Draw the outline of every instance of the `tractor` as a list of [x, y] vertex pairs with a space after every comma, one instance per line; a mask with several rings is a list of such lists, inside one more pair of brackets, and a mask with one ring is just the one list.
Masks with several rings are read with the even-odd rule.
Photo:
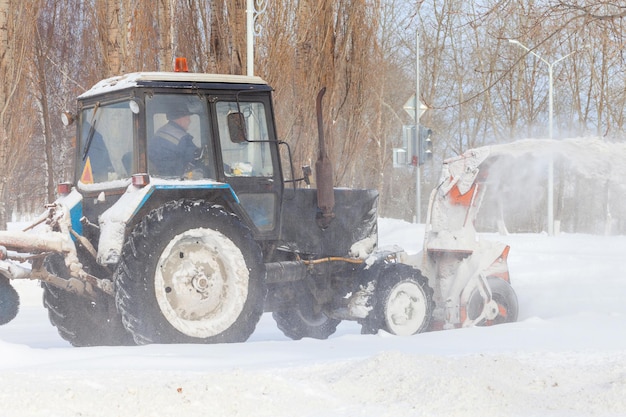
[[[24, 231], [0, 231], [0, 324], [16, 317], [20, 298], [10, 282], [15, 279], [41, 280], [44, 307], [61, 336], [75, 346], [120, 345], [160, 343], [227, 343], [247, 341], [263, 313], [270, 311], [280, 330], [291, 339], [330, 337], [343, 319], [357, 321], [365, 334], [383, 330], [396, 335], [410, 335], [431, 329], [436, 310], [436, 272], [429, 278], [414, 265], [402, 261], [402, 250], [380, 250], [377, 246], [377, 191], [333, 187], [332, 165], [326, 150], [322, 112], [323, 88], [316, 99], [320, 156], [315, 164], [315, 188], [311, 188], [313, 169], [306, 167], [296, 176], [289, 145], [278, 137], [275, 127], [271, 87], [259, 77], [207, 74], [178, 71], [131, 73], [102, 80], [78, 97], [75, 111], [63, 113], [63, 123], [76, 128], [74, 181], [58, 184], [58, 199], [47, 205], [44, 213]], [[477, 285], [472, 300], [475, 321], [493, 320], [499, 311], [488, 285]]]

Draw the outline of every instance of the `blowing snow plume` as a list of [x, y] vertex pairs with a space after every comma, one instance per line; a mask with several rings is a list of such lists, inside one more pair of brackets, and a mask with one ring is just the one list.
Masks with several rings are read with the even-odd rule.
[[546, 161], [552, 156], [557, 160], [562, 161], [567, 167], [585, 178], [607, 181], [626, 187], [626, 144], [620, 143], [607, 142], [597, 138], [574, 138], [561, 140], [550, 140], [528, 139], [510, 143], [490, 146], [490, 156], [519, 157], [530, 157], [542, 161]]
[[[503, 222], [512, 231], [541, 231], [545, 226], [549, 160], [554, 159], [554, 180], [555, 218], [561, 221], [563, 230], [592, 232], [607, 231], [607, 226], [615, 227], [616, 219], [626, 216], [626, 203], [621, 197], [626, 186], [626, 144], [609, 142], [596, 138], [575, 138], [562, 140], [527, 139], [514, 142], [483, 147], [468, 151], [462, 157], [472, 153], [480, 154], [480, 170], [489, 188], [477, 224], [483, 228], [494, 229], [497, 221]], [[619, 220], [617, 226], [621, 228]]]

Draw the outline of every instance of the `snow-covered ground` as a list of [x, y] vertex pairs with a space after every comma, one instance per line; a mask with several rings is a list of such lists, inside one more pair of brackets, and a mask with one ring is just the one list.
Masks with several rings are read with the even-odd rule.
[[[558, 235], [527, 234], [506, 236], [480, 235], [484, 239], [500, 240], [512, 246], [509, 262], [513, 286], [520, 300], [519, 322], [487, 328], [471, 328], [427, 333], [405, 338], [383, 334], [364, 336], [357, 325], [345, 322], [329, 340], [288, 341], [276, 327], [270, 315], [265, 315], [248, 343], [229, 345], [158, 345], [135, 347], [71, 348], [48, 322], [46, 312], [41, 306], [41, 293], [37, 283], [25, 282], [15, 283], [22, 298], [21, 312], [11, 324], [0, 327], [0, 399], [2, 416], [325, 416], [465, 416], [626, 416], [626, 236]], [[380, 246], [398, 244], [410, 252], [418, 252], [423, 240], [423, 227], [384, 218], [380, 223]]]

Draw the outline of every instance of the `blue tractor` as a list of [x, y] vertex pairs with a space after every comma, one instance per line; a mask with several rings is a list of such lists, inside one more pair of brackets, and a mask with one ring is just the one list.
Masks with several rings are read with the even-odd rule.
[[332, 167], [325, 149], [321, 113], [323, 89], [317, 98], [320, 149], [315, 171], [315, 189], [309, 185], [313, 169], [306, 167], [296, 177], [288, 144], [278, 139], [274, 121], [271, 86], [258, 77], [177, 72], [143, 72], [104, 79], [78, 98], [76, 111], [64, 113], [64, 123], [76, 125], [75, 181], [59, 184], [59, 197], [27, 232], [0, 231], [0, 321], [9, 322], [17, 313], [19, 299], [9, 281], [22, 278], [42, 280], [44, 305], [62, 337], [77, 346], [165, 343], [214, 343], [246, 341], [264, 312], [271, 312], [282, 332], [291, 338], [328, 338], [342, 320], [357, 320], [366, 334], [382, 329], [394, 334], [413, 334], [428, 329], [433, 309], [432, 290], [418, 269], [399, 262], [395, 252], [377, 250], [377, 192], [370, 190], [333, 188]]

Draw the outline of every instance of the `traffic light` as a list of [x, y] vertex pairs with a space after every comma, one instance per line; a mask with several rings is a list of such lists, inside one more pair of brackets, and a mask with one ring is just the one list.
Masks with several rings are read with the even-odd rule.
[[421, 125], [419, 126], [418, 145], [418, 163], [421, 165], [427, 160], [432, 158], [433, 151], [432, 146], [432, 139], [431, 141], [432, 130]]
[[[432, 130], [423, 126], [408, 125], [404, 125], [402, 131], [402, 148], [394, 149], [394, 163], [400, 164], [400, 159], [402, 155], [402, 164], [409, 164], [415, 166], [424, 164], [427, 160], [431, 159], [433, 153], [431, 136]], [[400, 156], [401, 150], [406, 151]]]

